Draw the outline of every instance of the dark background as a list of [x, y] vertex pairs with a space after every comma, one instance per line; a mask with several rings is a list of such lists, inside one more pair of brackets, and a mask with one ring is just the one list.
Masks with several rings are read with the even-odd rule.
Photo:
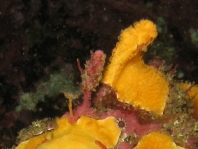
[[109, 57], [113, 48], [117, 42], [120, 31], [137, 21], [141, 19], [150, 19], [158, 25], [159, 34], [153, 45], [149, 47], [149, 52], [145, 55], [146, 61], [157, 56], [165, 60], [167, 65], [178, 66], [175, 76], [176, 80], [186, 80], [198, 83], [198, 9], [198, 1], [192, 0], [95, 0], [0, 0], [0, 147], [11, 147], [14, 143], [18, 132], [21, 128], [26, 127], [34, 120], [49, 117], [61, 116], [67, 109], [66, 101], [62, 94], [51, 96], [45, 96], [43, 102], [39, 101], [33, 110], [22, 109], [17, 112], [16, 107], [20, 105], [20, 96], [29, 92], [33, 93], [37, 91], [38, 86], [49, 79], [50, 75], [61, 70], [67, 74], [72, 74], [75, 83], [80, 81], [80, 74], [77, 68], [76, 61], [78, 57], [83, 65], [90, 55], [90, 50], [102, 49]]

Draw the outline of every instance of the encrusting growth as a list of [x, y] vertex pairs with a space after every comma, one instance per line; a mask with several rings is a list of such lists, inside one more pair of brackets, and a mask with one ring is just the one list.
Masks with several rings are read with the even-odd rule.
[[181, 83], [179, 84], [181, 89], [184, 91], [185, 91], [185, 93], [189, 95], [190, 99], [192, 99], [193, 103], [193, 111], [194, 109], [193, 114], [193, 116], [196, 118], [198, 118], [198, 85], [193, 84], [189, 83]]
[[113, 51], [112, 57], [111, 57], [109, 66], [108, 66], [103, 78], [102, 83], [106, 84], [110, 86], [116, 90], [119, 100], [128, 103], [159, 115], [163, 114], [163, 112], [169, 91], [168, 87], [168, 83], [165, 79], [162, 73], [152, 66], [146, 65], [142, 59], [143, 53], [147, 51], [147, 46], [152, 43], [155, 38], [156, 38], [157, 34], [156, 26], [151, 21], [147, 20], [142, 20], [136, 23], [132, 26], [129, 27], [122, 32], [119, 38], [119, 41]]

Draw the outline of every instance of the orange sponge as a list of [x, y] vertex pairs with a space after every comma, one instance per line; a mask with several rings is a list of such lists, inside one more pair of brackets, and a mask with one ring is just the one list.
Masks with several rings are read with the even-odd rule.
[[163, 114], [163, 112], [167, 98], [169, 92], [168, 83], [161, 72], [151, 66], [146, 65], [142, 59], [143, 53], [148, 49], [146, 49], [149, 44], [151, 44], [157, 35], [156, 26], [151, 21], [147, 20], [142, 20], [134, 24], [134, 27], [132, 26], [129, 27], [122, 32], [119, 39], [120, 39], [113, 51], [112, 57], [105, 73], [102, 82], [110, 86], [116, 90], [118, 96], [118, 100], [122, 101], [149, 111], [151, 111], [159, 115]]
[[89, 148], [94, 149], [101, 149], [100, 145], [106, 146], [108, 148], [114, 148], [116, 145], [121, 131], [117, 125], [116, 122], [115, 118], [111, 117], [101, 120], [95, 120], [95, 119], [84, 116], [83, 116], [74, 124], [70, 124], [65, 116], [59, 119], [57, 119], [57, 122], [58, 128], [49, 132], [43, 134], [32, 138], [27, 141], [20, 143], [18, 147], [15, 149], [72, 149], [85, 149]]
[[171, 137], [162, 133], [158, 132], [154, 132], [150, 133], [142, 138], [138, 144], [135, 148], [136, 149], [182, 149], [182, 147], [176, 146], [176, 145], [173, 141]]

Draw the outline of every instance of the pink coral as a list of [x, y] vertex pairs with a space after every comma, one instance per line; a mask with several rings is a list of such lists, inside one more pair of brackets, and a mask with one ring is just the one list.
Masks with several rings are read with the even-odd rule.
[[79, 60], [77, 60], [78, 64], [78, 67], [81, 73], [82, 80], [81, 87], [83, 90], [83, 103], [75, 110], [74, 115], [71, 119], [71, 121], [75, 122], [81, 115], [84, 115], [91, 112], [90, 104], [91, 94], [99, 84], [99, 82], [102, 77], [102, 72], [104, 65], [106, 56], [103, 51], [99, 50], [96, 51], [92, 53], [91, 51], [91, 57], [89, 61], [88, 60], [85, 66], [85, 70], [84, 70], [81, 68]]
[[95, 89], [99, 84], [99, 82], [102, 77], [102, 72], [104, 65], [106, 55], [105, 55], [103, 51], [99, 50], [98, 50], [93, 53], [91, 51], [91, 57], [89, 61], [88, 60], [85, 66], [85, 70], [83, 71], [78, 60], [78, 65], [80, 72], [81, 70], [82, 78], [82, 86], [83, 90], [85, 90], [94, 91]]

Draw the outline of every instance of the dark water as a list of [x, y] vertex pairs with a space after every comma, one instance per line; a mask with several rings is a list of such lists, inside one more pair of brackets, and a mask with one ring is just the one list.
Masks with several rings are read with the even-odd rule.
[[[26, 127], [34, 120], [50, 117], [61, 116], [67, 110], [67, 102], [59, 91], [68, 88], [76, 90], [77, 82], [80, 82], [80, 73], [77, 67], [76, 60], [78, 57], [83, 65], [89, 57], [91, 50], [101, 49], [109, 56], [118, 38], [120, 31], [126, 27], [141, 19], [149, 19], [157, 24], [159, 34], [157, 39], [151, 47], [149, 47], [149, 51], [145, 57], [147, 61], [153, 57], [158, 56], [165, 60], [168, 65], [177, 66], [176, 79], [193, 81], [198, 84], [198, 18], [197, 20], [198, 13], [197, 9], [198, 5], [198, 1], [188, 0], [161, 0], [157, 1], [149, 0], [88, 0], [86, 1], [74, 0], [0, 0], [0, 148], [10, 147], [14, 144], [18, 132], [21, 128]], [[61, 83], [61, 79], [66, 81]]]

